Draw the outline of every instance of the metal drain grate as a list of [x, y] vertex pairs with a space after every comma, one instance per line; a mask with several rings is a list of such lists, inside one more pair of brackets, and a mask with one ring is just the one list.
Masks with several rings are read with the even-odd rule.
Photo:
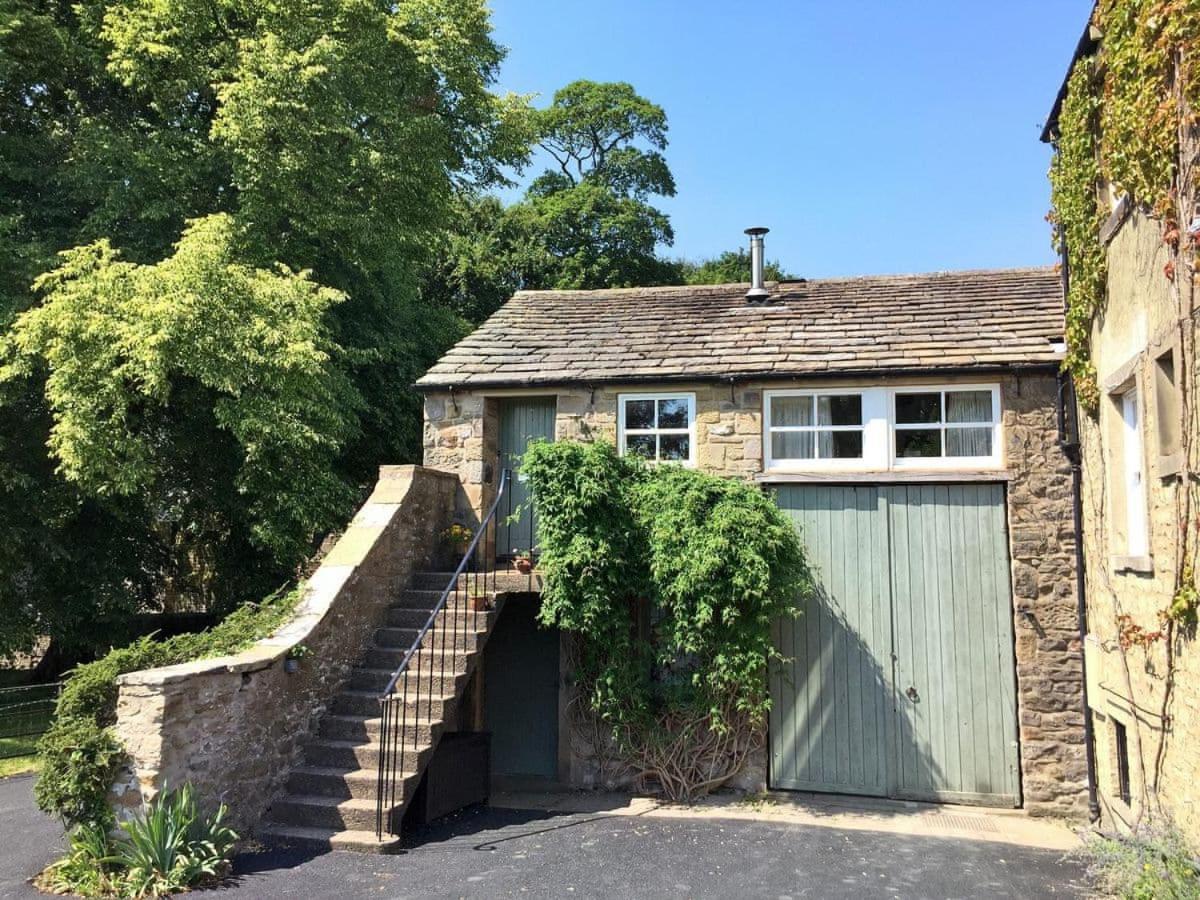
[[979, 833], [998, 833], [997, 823], [988, 818], [979, 816], [950, 814], [935, 814], [924, 817], [925, 824], [932, 829], [949, 829]]

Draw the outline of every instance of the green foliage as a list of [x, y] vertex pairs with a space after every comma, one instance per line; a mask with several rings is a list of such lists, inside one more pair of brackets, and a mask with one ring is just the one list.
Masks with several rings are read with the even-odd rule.
[[420, 404], [410, 384], [464, 329], [450, 308], [422, 305], [417, 291], [431, 251], [452, 219], [457, 191], [497, 184], [500, 170], [525, 160], [533, 132], [525, 100], [491, 93], [503, 50], [493, 41], [483, 0], [417, 0], [393, 5], [321, 0], [301, 6], [279, 0], [82, 0], [1, 0], [0, 16], [0, 340], [21, 312], [36, 307], [10, 337], [6, 381], [0, 389], [0, 653], [27, 645], [35, 633], [83, 643], [104, 640], [103, 624], [133, 610], [183, 604], [222, 610], [289, 577], [318, 534], [335, 525], [381, 464], [417, 458]]
[[1099, 401], [1095, 370], [1090, 357], [1091, 321], [1103, 300], [1107, 274], [1105, 252], [1097, 237], [1104, 218], [1096, 201], [1100, 174], [1096, 126], [1100, 100], [1093, 82], [1093, 61], [1085, 57], [1076, 63], [1068, 82], [1068, 89], [1059, 117], [1060, 136], [1050, 172], [1057, 240], [1060, 252], [1064, 250], [1070, 274], [1066, 318], [1067, 357], [1064, 364], [1074, 377], [1078, 398], [1085, 408], [1095, 410]]
[[[692, 285], [747, 283], [751, 281], [751, 259], [749, 251], [744, 249], [725, 251], [716, 257], [696, 262], [683, 260], [680, 264], [681, 282]], [[779, 281], [795, 278], [786, 272], [777, 261], [766, 260], [764, 264], [764, 276], [766, 281]]]
[[1180, 833], [1172, 827], [1144, 828], [1130, 837], [1094, 835], [1088, 837], [1078, 855], [1086, 862], [1089, 875], [1097, 889], [1105, 895], [1135, 900], [1193, 900], [1200, 897], [1200, 863]]
[[[1102, 178], [1162, 219], [1166, 233], [1176, 229], [1178, 214], [1173, 205], [1180, 191], [1177, 182], [1180, 129], [1195, 123], [1181, 119], [1200, 106], [1200, 71], [1193, 60], [1200, 35], [1200, 6], [1192, 0], [1101, 0], [1094, 15], [1104, 36], [1099, 60], [1079, 59], [1071, 74], [1059, 117], [1057, 151], [1050, 170], [1055, 238], [1060, 250], [1065, 248], [1071, 282], [1067, 303], [1067, 368], [1074, 376], [1081, 405], [1093, 412], [1098, 408], [1099, 394], [1089, 349], [1092, 321], [1104, 302], [1106, 282], [1105, 252], [1098, 235], [1106, 213], [1096, 201]], [[1177, 267], [1173, 262], [1164, 274], [1170, 279]], [[1176, 230], [1171, 246], [1179, 247]]]
[[521, 465], [536, 500], [539, 526], [540, 567], [545, 576], [541, 621], [583, 636], [580, 683], [592, 711], [612, 727], [618, 739], [632, 745], [657, 740], [653, 723], [676, 712], [700, 713], [704, 727], [719, 733], [734, 712], [753, 727], [761, 726], [769, 706], [766, 670], [773, 651], [770, 623], [794, 609], [797, 596], [812, 583], [795, 530], [767, 495], [748, 484], [671, 465], [649, 467], [634, 458], [619, 457], [611, 444], [560, 442], [532, 444]]
[[533, 180], [521, 201], [505, 208], [498, 199], [466, 190], [456, 198], [456, 225], [439, 246], [438, 259], [426, 276], [424, 296], [477, 322], [485, 318], [518, 289], [560, 289], [613, 287], [675, 283], [681, 279], [679, 264], [657, 257], [657, 247], [674, 242], [668, 216], [650, 203], [651, 197], [675, 195], [675, 184], [661, 151], [666, 148], [667, 117], [662, 109], [639, 95], [630, 84], [576, 81], [557, 92], [550, 106], [534, 112], [526, 122], [533, 138], [556, 164]]
[[225, 875], [238, 836], [224, 824], [227, 808], [222, 804], [213, 815], [206, 817], [201, 814], [190, 785], [186, 783], [179, 791], [163, 790], [144, 813], [120, 826], [124, 833], [124, 839], [110, 840], [104, 828], [87, 825], [78, 827], [71, 833], [68, 856], [48, 867], [43, 877], [45, 885], [55, 891], [68, 891], [87, 897], [139, 898], [164, 896], [185, 890], [207, 880]]
[[111, 824], [111, 812], [105, 799], [125, 753], [109, 728], [116, 722], [117, 678], [124, 673], [235, 653], [274, 631], [289, 617], [300, 598], [302, 587], [286, 592], [280, 590], [259, 604], [246, 604], [205, 632], [182, 634], [159, 642], [147, 636], [128, 646], [115, 649], [94, 662], [77, 667], [68, 677], [56, 705], [55, 722], [38, 743], [38, 751], [42, 769], [33, 793], [39, 808], [62, 819], [67, 824]]
[[84, 716], [60, 716], [59, 721], [39, 740], [38, 749], [41, 771], [35, 786], [35, 799], [42, 810], [56, 814], [66, 824], [95, 823], [100, 827], [107, 827], [113, 818], [105, 799], [118, 769], [125, 757], [124, 750], [109, 729], [101, 726], [95, 719]]
[[1200, 81], [1189, 60], [1177, 70], [1175, 61], [1192, 55], [1200, 32], [1200, 7], [1188, 0], [1102, 0], [1096, 13], [1104, 33], [1104, 99], [1099, 111], [1104, 175], [1118, 187], [1168, 221], [1176, 218], [1171, 202], [1178, 152], [1179, 110], [1172, 81], [1179, 76], [1184, 97], [1195, 106]]

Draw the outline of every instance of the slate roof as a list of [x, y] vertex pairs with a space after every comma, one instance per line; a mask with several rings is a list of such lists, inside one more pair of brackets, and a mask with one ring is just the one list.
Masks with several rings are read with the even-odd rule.
[[1048, 267], [782, 282], [768, 285], [773, 302], [765, 307], [745, 303], [746, 285], [638, 288], [589, 291], [520, 291], [478, 329], [451, 349], [417, 383], [418, 388], [489, 387], [657, 380], [712, 380], [912, 371], [1056, 365], [1061, 358], [1049, 344], [1064, 332], [1060, 276], [1055, 268]]

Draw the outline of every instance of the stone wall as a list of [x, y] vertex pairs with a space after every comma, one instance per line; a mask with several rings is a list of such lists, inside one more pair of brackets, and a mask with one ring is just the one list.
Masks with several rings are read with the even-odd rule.
[[[1081, 651], [1076, 612], [1070, 465], [1057, 445], [1056, 380], [1051, 374], [1025, 374], [1000, 381], [1008, 483], [1008, 515], [1011, 553], [1022, 782], [1026, 809], [1034, 813], [1079, 817], [1086, 813], [1086, 764], [1083, 740]], [[751, 479], [763, 472], [762, 406], [765, 388], [814, 388], [815, 383], [696, 383], [670, 384], [670, 391], [691, 392], [696, 396], [697, 468], [723, 476]], [[425, 464], [454, 473], [473, 487], [474, 507], [459, 514], [477, 516], [498, 475], [494, 467], [498, 400], [512, 391], [485, 396], [478, 393], [432, 394], [426, 399]], [[523, 393], [556, 396], [556, 439], [616, 441], [618, 393], [652, 390], [655, 386], [569, 386]], [[587, 741], [575, 738], [569, 780], [585, 787], [612, 781], [595, 769]], [[740, 784], [752, 789], [765, 783], [765, 752], [756, 757]], [[821, 381], [822, 386], [878, 386], [880, 381]]]
[[1024, 804], [1031, 813], [1083, 818], [1087, 811], [1087, 772], [1083, 723], [1081, 648], [1076, 601], [1072, 486], [1069, 462], [1057, 445], [1056, 380], [1049, 376], [1006, 379], [1002, 388], [1009, 481], [1007, 495], [1012, 579], [1020, 750]]
[[[1124, 829], [1161, 811], [1172, 817], [1196, 847], [1200, 845], [1200, 677], [1200, 658], [1193, 635], [1180, 634], [1170, 648], [1163, 642], [1121, 651], [1116, 617], [1127, 614], [1133, 624], [1150, 632], [1159, 629], [1159, 613], [1171, 604], [1182, 562], [1179, 557], [1181, 460], [1162, 446], [1159, 425], [1164, 416], [1154, 389], [1155, 358], [1172, 349], [1195, 390], [1194, 360], [1182, 357], [1177, 304], [1171, 282], [1162, 274], [1169, 257], [1162, 239], [1162, 224], [1136, 210], [1115, 231], [1107, 250], [1109, 272], [1106, 303], [1093, 328], [1092, 353], [1103, 397], [1097, 415], [1081, 417], [1084, 475], [1084, 524], [1089, 633], [1087, 644], [1088, 694], [1094, 713], [1098, 785], [1104, 826]], [[1144, 479], [1149, 527], [1149, 557], [1139, 562], [1125, 558], [1121, 411], [1113, 392], [1135, 385], [1139, 388]], [[1119, 797], [1115, 734], [1118, 723], [1126, 728], [1130, 761], [1131, 803]], [[1169, 656], [1174, 665], [1173, 688], [1167, 702]]]
[[[384, 618], [388, 606], [409, 581], [415, 568], [427, 565], [436, 546], [438, 532], [448, 524], [456, 490], [456, 478], [419, 466], [384, 467], [374, 492], [308, 582], [294, 617], [269, 637], [233, 656], [131, 673], [120, 677], [115, 732], [129, 753], [129, 762], [112, 790], [112, 801], [122, 819], [165, 787], [191, 782], [204, 803], [229, 805], [233, 827], [243, 832], [257, 822], [301, 756], [302, 747]], [[311, 650], [294, 674], [284, 672], [284, 656], [299, 643]]]

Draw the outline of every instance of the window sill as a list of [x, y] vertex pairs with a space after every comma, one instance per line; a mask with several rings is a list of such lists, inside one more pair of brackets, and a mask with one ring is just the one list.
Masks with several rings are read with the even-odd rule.
[[769, 484], [780, 483], [900, 483], [993, 482], [1006, 482], [1012, 479], [1010, 473], [1004, 470], [976, 470], [966, 471], [944, 470], [894, 470], [869, 472], [855, 471], [787, 471], [773, 470], [756, 475], [756, 481]]
[[1151, 556], [1140, 556], [1114, 555], [1109, 558], [1112, 569], [1115, 573], [1150, 574], [1154, 572], [1153, 560]]
[[1184, 461], [1184, 455], [1181, 451], [1173, 454], [1160, 456], [1157, 461], [1155, 469], [1157, 477], [1164, 480], [1170, 478], [1180, 475], [1183, 469]]

